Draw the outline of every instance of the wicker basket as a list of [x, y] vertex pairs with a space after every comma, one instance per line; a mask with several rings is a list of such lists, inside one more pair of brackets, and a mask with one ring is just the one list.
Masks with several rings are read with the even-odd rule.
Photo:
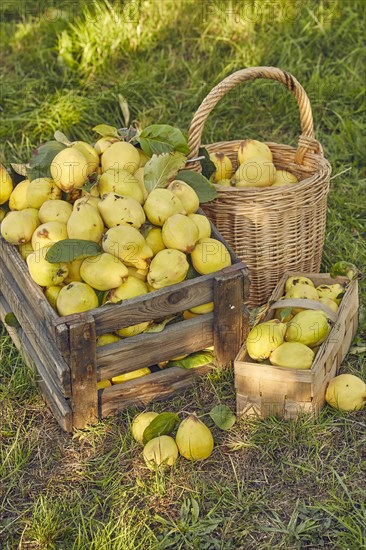
[[[214, 107], [225, 94], [237, 85], [245, 81], [260, 78], [277, 80], [287, 87], [295, 96], [299, 107], [302, 131], [297, 148], [287, 145], [268, 142], [276, 168], [293, 172], [301, 182], [289, 187], [241, 188], [216, 186], [218, 198], [202, 206], [205, 212], [232, 247], [239, 258], [244, 260], [250, 271], [251, 289], [248, 305], [255, 306], [265, 303], [285, 271], [319, 272], [325, 233], [327, 202], [331, 170], [330, 164], [324, 157], [322, 147], [314, 137], [313, 121], [310, 103], [305, 91], [296, 79], [287, 72], [274, 67], [254, 67], [237, 71], [215, 86], [201, 104], [193, 118], [189, 132], [190, 159], [197, 158], [206, 119]], [[237, 152], [241, 140], [219, 142], [203, 146], [210, 152], [222, 152], [229, 156], [233, 164], [233, 170], [237, 169]], [[202, 170], [198, 162], [190, 162], [188, 166], [195, 171]]]

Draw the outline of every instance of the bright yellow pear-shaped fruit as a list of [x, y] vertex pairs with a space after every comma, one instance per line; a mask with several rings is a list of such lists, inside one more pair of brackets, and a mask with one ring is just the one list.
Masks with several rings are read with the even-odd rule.
[[327, 298], [331, 299], [335, 301], [338, 306], [341, 301], [345, 291], [344, 287], [338, 283], [330, 285], [321, 285], [316, 288], [319, 298]]
[[0, 207], [0, 223], [3, 220], [6, 214], [6, 213], [5, 209]]
[[276, 170], [275, 178], [272, 187], [277, 187], [291, 185], [292, 185], [299, 182], [298, 181], [297, 177], [293, 174], [287, 171], [283, 170]]
[[271, 150], [265, 143], [252, 139], [248, 139], [241, 142], [239, 146], [238, 153], [238, 161], [239, 165], [254, 157], [260, 157], [265, 160], [272, 162], [273, 159]]
[[94, 148], [98, 154], [98, 155], [102, 155], [106, 150], [109, 147], [114, 143], [121, 141], [118, 138], [110, 136], [103, 136], [95, 143]]
[[101, 390], [108, 387], [112, 386], [112, 382], [109, 380], [104, 380], [97, 382], [97, 390]]
[[223, 187], [230, 187], [232, 186], [231, 179], [223, 179], [218, 181], [217, 180], [216, 185]]
[[214, 447], [214, 440], [211, 432], [209, 428], [194, 415], [191, 415], [181, 422], [177, 431], [176, 438], [176, 443], [180, 454], [189, 460], [195, 461], [198, 460], [206, 460], [211, 454]]
[[98, 195], [98, 197], [87, 194], [89, 195], [84, 195], [75, 201], [73, 205], [73, 209], [75, 209], [78, 205], [83, 204], [87, 204], [91, 206], [97, 210], [97, 212], [99, 212], [98, 208], [99, 202], [100, 204], [101, 199]]
[[144, 210], [149, 221], [156, 226], [163, 226], [166, 220], [171, 216], [178, 213], [182, 214], [186, 213], [182, 203], [178, 197], [173, 192], [168, 189], [156, 188], [148, 196], [144, 204]]
[[7, 241], [12, 244], [19, 245], [30, 241], [37, 226], [37, 222], [32, 214], [25, 210], [20, 211], [14, 211], [7, 213], [1, 224], [1, 236]]
[[30, 253], [34, 252], [31, 241], [28, 241], [28, 242], [20, 244], [18, 247], [19, 252], [24, 261], [25, 261]]
[[118, 375], [112, 378], [111, 380], [113, 385], [122, 383], [137, 378], [145, 376], [152, 373], [148, 367], [145, 367], [140, 369], [133, 371], [128, 372], [124, 374]]
[[114, 143], [106, 149], [101, 158], [102, 171], [104, 172], [110, 169], [119, 170], [126, 170], [132, 174], [140, 167], [140, 156], [138, 150], [132, 144], [122, 141]]
[[188, 214], [188, 216], [197, 226], [199, 233], [198, 239], [209, 238], [211, 235], [211, 226], [210, 222], [206, 216], [200, 214], [192, 213], [193, 214]]
[[103, 235], [104, 227], [103, 221], [98, 211], [92, 206], [87, 203], [89, 202], [81, 202], [76, 206], [75, 206], [71, 215], [67, 222], [67, 231], [69, 239], [77, 239], [90, 240], [99, 243]]
[[182, 252], [178, 250], [169, 248], [158, 252], [151, 262], [147, 279], [150, 286], [155, 289], [163, 288], [183, 281], [186, 277], [188, 272], [189, 266], [186, 255]]
[[62, 263], [51, 263], [46, 260], [46, 254], [51, 245], [49, 245], [33, 252], [34, 253], [29, 254], [26, 260], [31, 277], [37, 284], [43, 287], [48, 287], [61, 284], [67, 276], [68, 272], [66, 264]]
[[341, 374], [332, 379], [328, 384], [325, 396], [327, 403], [334, 408], [340, 410], [349, 411], [360, 410], [366, 403], [366, 385], [364, 381], [355, 375], [347, 374]]
[[23, 210], [22, 211], [22, 212], [27, 213], [33, 218], [35, 222], [37, 227], [40, 225], [39, 214], [38, 216], [39, 212], [37, 209], [33, 208], [27, 208]]
[[60, 188], [56, 186], [51, 178], [38, 178], [30, 181], [27, 191], [27, 202], [29, 207], [35, 208], [39, 209], [45, 201], [49, 200], [60, 199], [62, 192]]
[[146, 237], [146, 242], [153, 252], [154, 256], [160, 251], [166, 248], [162, 238], [162, 228], [160, 227], [152, 227], [149, 231]]
[[106, 333], [97, 337], [97, 346], [99, 347], [111, 344], [117, 342], [121, 340], [120, 337], [113, 333]]
[[61, 290], [62, 286], [60, 285], [54, 285], [47, 287], [44, 292], [44, 294], [46, 298], [52, 307], [56, 310], [57, 298]]
[[98, 298], [95, 292], [88, 284], [80, 282], [73, 282], [63, 287], [60, 292], [57, 299], [57, 310], [60, 316], [71, 315], [69, 314], [80, 313], [92, 309], [97, 308], [99, 304], [98, 302]]
[[148, 321], [125, 327], [116, 331], [118, 335], [124, 338], [135, 336], [142, 333], [143, 332], [150, 326], [151, 322]]
[[273, 351], [270, 353], [269, 359], [272, 365], [295, 369], [305, 370], [311, 368], [315, 356], [314, 352], [310, 347], [298, 342], [284, 342]]
[[132, 266], [138, 269], [145, 269], [149, 266], [150, 260], [153, 256], [153, 252], [147, 244], [144, 238], [137, 229], [128, 225], [122, 225], [120, 226], [111, 228], [104, 234], [102, 245], [104, 251], [117, 257], [123, 261], [128, 266]]
[[188, 216], [181, 214], [175, 214], [167, 219], [162, 228], [162, 238], [165, 246], [168, 248], [176, 249], [186, 253], [192, 252], [198, 240], [199, 232], [196, 224]]
[[131, 197], [121, 196], [114, 193], [105, 193], [102, 197], [98, 205], [98, 208], [101, 215], [106, 226], [110, 228], [126, 224], [139, 229], [146, 219], [144, 210], [138, 201]]
[[326, 314], [320, 310], [305, 310], [296, 314], [290, 322], [288, 323], [285, 338], [286, 341], [291, 342], [299, 342], [311, 347], [315, 347], [322, 343], [328, 335], [330, 328], [328, 323]]
[[42, 223], [46, 223], [52, 221], [58, 221], [66, 224], [73, 210], [73, 208], [71, 204], [63, 200], [54, 199], [50, 200], [46, 200], [41, 206], [39, 210], [39, 218]]
[[189, 214], [195, 213], [199, 207], [199, 198], [197, 194], [191, 186], [182, 181], [178, 180], [175, 180], [169, 184], [168, 189], [172, 191], [180, 200], [186, 213]]
[[140, 158], [140, 167], [144, 167], [149, 160], [149, 157], [145, 154], [143, 150], [138, 148], [138, 150], [137, 148]]
[[146, 284], [142, 280], [135, 277], [129, 275], [125, 280], [119, 287], [112, 290], [108, 295], [108, 301], [115, 303], [141, 295], [148, 293], [148, 289]]
[[236, 187], [265, 187], [273, 184], [276, 170], [272, 162], [262, 157], [254, 157], [247, 160], [242, 164], [239, 167], [235, 174]]
[[74, 259], [73, 261], [69, 262], [66, 264], [68, 269], [68, 276], [65, 278], [64, 283], [69, 283], [78, 281], [80, 282], [84, 282], [82, 278], [81, 279], [80, 270], [81, 264], [83, 263], [84, 259]]
[[110, 169], [101, 175], [98, 182], [98, 190], [101, 197], [106, 193], [115, 193], [121, 196], [126, 196], [131, 197], [138, 201], [141, 205], [144, 201], [145, 197], [142, 187], [136, 177], [126, 170], [121, 169], [119, 170]]
[[66, 224], [58, 221], [53, 221], [40, 225], [34, 232], [32, 238], [32, 246], [34, 250], [36, 250], [43, 247], [68, 238], [68, 236]]
[[128, 274], [141, 280], [144, 282], [148, 281], [147, 280], [148, 270], [148, 268], [144, 269], [136, 269], [136, 268], [132, 266], [128, 266]]
[[128, 269], [118, 258], [107, 253], [103, 253], [99, 255], [86, 258], [82, 263], [80, 269], [80, 274], [83, 280], [96, 290], [104, 291], [119, 287], [125, 280], [128, 276]]
[[189, 311], [196, 314], [206, 314], [212, 312], [214, 308], [214, 304], [213, 302], [209, 302], [209, 303], [202, 304], [198, 306], [196, 306], [190, 309]]
[[301, 276], [297, 277], [295, 276], [291, 276], [286, 280], [285, 287], [285, 292], [289, 291], [291, 287], [299, 285], [308, 285], [314, 288], [315, 288], [315, 286], [311, 280], [309, 278]]
[[69, 192], [76, 188], [81, 188], [84, 184], [90, 174], [94, 171], [87, 159], [76, 147], [72, 146], [60, 151], [53, 160], [50, 167], [51, 176], [57, 186], [65, 192]]
[[329, 308], [334, 312], [336, 313], [338, 309], [338, 307], [337, 303], [333, 300], [329, 298], [325, 297], [321, 298], [319, 298], [319, 302], [325, 305]]
[[307, 284], [298, 284], [295, 286], [290, 287], [286, 294], [286, 298], [290, 298], [307, 299], [318, 301], [318, 294], [315, 288]]
[[88, 165], [88, 169], [89, 173], [93, 173], [97, 171], [99, 164], [100, 158], [99, 160], [99, 155], [93, 146], [92, 146], [86, 142], [80, 141], [76, 141], [71, 145], [76, 149], [83, 154], [87, 161]]
[[1, 164], [0, 165], [0, 205], [5, 203], [8, 201], [11, 194], [13, 190], [13, 183], [11, 178], [5, 167]]
[[233, 172], [232, 164], [230, 158], [223, 153], [212, 153], [208, 156], [210, 156], [210, 160], [214, 163], [216, 170], [211, 179], [215, 182], [226, 179], [230, 180], [232, 176]]
[[143, 452], [143, 456], [146, 463], [149, 468], [153, 469], [160, 466], [172, 466], [176, 461], [178, 457], [178, 448], [173, 438], [169, 436], [165, 435], [151, 439], [145, 446]]
[[26, 179], [17, 184], [14, 188], [9, 198], [9, 206], [10, 210], [22, 210], [28, 207], [27, 196], [27, 191], [30, 183], [28, 179]]
[[133, 438], [139, 443], [143, 443], [143, 435], [145, 430], [150, 424], [158, 415], [158, 413], [151, 411], [141, 413], [134, 418], [131, 426], [131, 430]]
[[202, 275], [218, 271], [226, 267], [231, 265], [231, 257], [225, 245], [216, 239], [210, 238], [203, 238], [205, 239], [200, 239], [191, 254], [192, 263], [195, 270]]
[[279, 320], [275, 319], [274, 320], [268, 321], [255, 325], [250, 331], [246, 341], [247, 352], [252, 359], [259, 361], [267, 359], [274, 350], [283, 343], [287, 327], [285, 323], [281, 323]]
[[144, 173], [144, 169], [145, 168], [141, 167], [133, 174], [134, 177], [138, 182], [142, 191], [143, 195], [143, 201], [144, 203], [148, 195], [148, 193], [145, 186], [144, 179], [145, 178]]

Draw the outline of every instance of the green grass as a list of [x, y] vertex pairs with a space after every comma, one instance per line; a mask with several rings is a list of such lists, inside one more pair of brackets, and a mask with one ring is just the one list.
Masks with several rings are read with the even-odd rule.
[[[292, 72], [308, 92], [312, 104], [316, 134], [333, 169], [322, 270], [342, 259], [366, 266], [365, 224], [366, 212], [361, 200], [365, 193], [364, 151], [365, 147], [365, 3], [361, 0], [253, 2], [175, 0], [47, 3], [30, 0], [20, 3], [11, 0], [1, 5], [0, 61], [3, 67], [0, 79], [0, 162], [26, 162], [33, 148], [60, 129], [71, 138], [97, 139], [90, 128], [103, 122], [123, 127], [117, 94], [127, 97], [133, 118], [142, 124], [169, 123], [188, 131], [190, 121], [201, 100], [218, 81], [235, 70], [252, 65], [275, 65]], [[0, 339], [0, 547], [5, 548], [126, 550], [175, 548], [184, 550], [225, 549], [365, 549], [366, 495], [365, 469], [366, 413], [343, 414], [326, 408], [317, 420], [302, 417], [295, 421], [241, 419], [228, 434], [213, 428], [217, 448], [207, 461], [193, 465], [183, 459], [166, 475], [146, 469], [139, 446], [132, 440], [128, 427], [135, 411], [129, 411], [71, 437], [61, 432], [36, 389], [35, 381], [3, 329]], [[255, 82], [240, 86], [223, 99], [205, 123], [204, 142], [250, 137], [295, 145], [300, 129], [296, 103], [286, 90], [272, 82]], [[231, 371], [200, 380], [192, 391], [167, 403], [153, 405], [154, 410], [189, 410], [204, 414], [220, 402], [236, 408]], [[366, 378], [365, 353], [352, 352], [345, 359], [341, 370]], [[363, 319], [356, 341], [364, 346], [366, 326]], [[364, 280], [361, 284], [363, 303], [366, 291]]]

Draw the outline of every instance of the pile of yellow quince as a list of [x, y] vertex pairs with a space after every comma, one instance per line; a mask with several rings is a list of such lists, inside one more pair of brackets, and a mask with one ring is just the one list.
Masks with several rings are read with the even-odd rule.
[[298, 182], [297, 177], [289, 171], [276, 169], [273, 160], [273, 156], [271, 151], [267, 144], [256, 140], [248, 139], [241, 142], [238, 149], [237, 158], [238, 167], [234, 174], [232, 162], [229, 157], [223, 153], [210, 153], [210, 159], [215, 166], [216, 170], [212, 176], [212, 181], [218, 185], [227, 187], [234, 186], [238, 188], [259, 187], [278, 187], [292, 185]]

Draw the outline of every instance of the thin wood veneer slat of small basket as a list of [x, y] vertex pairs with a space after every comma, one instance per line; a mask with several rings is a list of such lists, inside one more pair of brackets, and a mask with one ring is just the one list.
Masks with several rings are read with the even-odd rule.
[[[275, 80], [281, 83], [289, 89], [294, 95], [297, 101], [299, 107], [301, 124], [303, 140], [304, 145], [299, 145], [296, 155], [296, 161], [301, 164], [305, 154], [309, 149], [313, 149], [316, 144], [314, 137], [313, 120], [310, 102], [306, 93], [302, 86], [292, 75], [287, 72], [275, 67], [253, 67], [240, 70], [235, 72], [227, 77], [212, 89], [203, 101], [196, 112], [191, 123], [188, 140], [190, 151], [189, 159], [197, 156], [205, 123], [209, 115], [216, 105], [228, 92], [239, 84], [246, 81], [252, 81], [256, 79], [266, 79]], [[310, 143], [306, 143], [306, 137]]]

